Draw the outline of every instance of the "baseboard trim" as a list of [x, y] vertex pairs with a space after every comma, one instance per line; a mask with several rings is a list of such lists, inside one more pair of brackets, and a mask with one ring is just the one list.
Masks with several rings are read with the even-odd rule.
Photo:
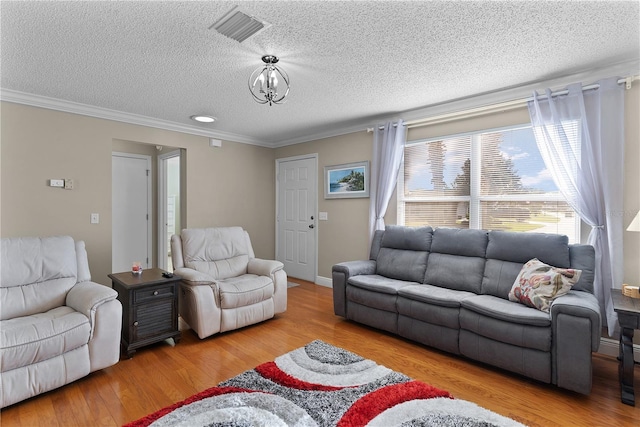
[[[598, 353], [603, 354], [608, 356], [619, 357], [619, 344], [618, 340], [613, 339], [609, 338], [601, 338]], [[634, 359], [636, 363], [640, 363], [640, 345], [636, 344], [633, 345], [634, 351]]]
[[316, 276], [315, 284], [327, 287], [332, 288], [332, 279], [330, 278], [325, 277], [321, 276]]

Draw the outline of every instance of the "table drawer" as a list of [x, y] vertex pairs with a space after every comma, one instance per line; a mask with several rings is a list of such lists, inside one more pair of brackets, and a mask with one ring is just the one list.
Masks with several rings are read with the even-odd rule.
[[161, 285], [146, 287], [145, 288], [133, 291], [133, 304], [151, 301], [155, 299], [169, 298], [173, 298], [175, 293], [175, 284], [161, 284]]

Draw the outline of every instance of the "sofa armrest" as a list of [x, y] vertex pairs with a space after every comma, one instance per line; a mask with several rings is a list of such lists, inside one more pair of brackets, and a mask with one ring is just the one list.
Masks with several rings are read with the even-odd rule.
[[116, 299], [118, 295], [117, 291], [109, 287], [90, 281], [85, 281], [76, 284], [67, 294], [65, 303], [66, 305], [83, 314], [93, 321], [93, 315], [100, 305], [108, 301]]
[[346, 287], [348, 279], [351, 277], [359, 275], [368, 275], [375, 274], [376, 268], [376, 260], [360, 260], [358, 261], [351, 261], [335, 264], [332, 268], [332, 281], [334, 308], [334, 313], [339, 316], [346, 317]]
[[591, 349], [594, 353], [598, 350], [601, 336], [601, 319], [599, 305], [595, 296], [589, 292], [579, 291], [570, 291], [570, 292], [554, 300], [551, 305], [550, 311], [554, 328], [562, 327], [563, 320], [561, 315], [565, 315], [587, 319], [590, 324]]
[[287, 303], [287, 275], [284, 269], [284, 265], [282, 262], [275, 260], [267, 260], [256, 258], [250, 258], [248, 263], [247, 270], [248, 274], [255, 274], [261, 276], [266, 276], [272, 279], [274, 286], [274, 293], [273, 297], [274, 301], [274, 313], [278, 314], [286, 311]]
[[205, 273], [189, 268], [182, 268], [176, 268], [174, 271], [175, 274], [181, 277], [183, 283], [194, 286], [197, 285], [211, 285], [217, 281], [211, 276]]
[[[96, 364], [95, 370], [116, 363], [119, 352], [119, 348], [118, 344], [122, 319], [121, 315], [122, 311], [122, 306], [119, 300], [117, 300], [118, 292], [111, 288], [88, 280], [75, 284], [67, 294], [65, 304], [66, 305], [83, 314], [88, 318], [91, 326], [90, 337], [90, 353], [92, 352], [94, 339], [98, 326], [102, 326], [103, 330], [107, 325], [97, 325], [97, 319], [102, 318], [108, 318], [107, 322], [110, 326], [117, 325], [117, 328], [112, 328], [110, 333], [100, 333], [100, 336], [105, 336], [104, 341], [101, 337], [100, 342], [105, 341], [111, 344], [115, 339], [116, 346], [116, 350], [111, 351], [107, 354], [103, 365]], [[95, 365], [92, 360], [92, 367]], [[98, 347], [102, 346], [99, 342]]]
[[601, 330], [601, 320], [599, 306], [595, 296], [588, 292], [572, 290], [567, 294], [560, 297], [553, 301], [550, 311], [552, 322], [552, 371], [554, 376], [552, 380], [557, 386], [585, 394], [590, 394], [592, 383], [592, 352], [597, 351], [600, 342]]
[[272, 260], [267, 260], [255, 258], [251, 258], [248, 263], [247, 270], [249, 274], [253, 274], [261, 276], [268, 276], [273, 278], [275, 272], [283, 269], [284, 265], [280, 261]]

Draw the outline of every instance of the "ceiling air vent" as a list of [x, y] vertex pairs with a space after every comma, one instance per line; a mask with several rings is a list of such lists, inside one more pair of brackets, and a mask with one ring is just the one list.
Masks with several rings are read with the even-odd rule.
[[270, 26], [270, 24], [264, 21], [261, 21], [239, 10], [236, 6], [210, 27], [209, 29], [213, 28], [221, 34], [239, 42], [240, 43]]

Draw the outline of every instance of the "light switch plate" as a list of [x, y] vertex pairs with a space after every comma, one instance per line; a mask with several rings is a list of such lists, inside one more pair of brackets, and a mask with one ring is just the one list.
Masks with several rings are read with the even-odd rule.
[[328, 213], [326, 212], [319, 212], [319, 220], [324, 220], [324, 221], [328, 220]]
[[91, 213], [91, 224], [99, 224], [99, 214], [97, 213]]

